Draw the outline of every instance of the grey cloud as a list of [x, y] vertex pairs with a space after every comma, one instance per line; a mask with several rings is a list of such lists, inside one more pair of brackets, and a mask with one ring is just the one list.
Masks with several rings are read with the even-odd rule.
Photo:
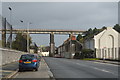
[[[14, 2], [16, 3], [3, 3], [3, 15], [5, 18], [6, 16], [9, 22], [9, 15], [8, 6], [11, 6], [13, 9], [13, 13], [12, 17], [13, 22], [12, 23], [14, 28], [26, 28], [27, 24], [27, 22], [31, 22], [34, 24], [31, 24], [30, 28], [48, 29], [63, 29], [86, 30], [91, 27], [92, 28], [96, 27], [99, 28], [103, 27], [104, 25], [107, 26], [112, 26], [118, 22], [118, 3], [116, 2], [70, 2], [50, 2], [52, 3], [46, 2], [24, 2], [18, 3]], [[24, 23], [21, 24], [19, 20], [24, 20]], [[62, 42], [63, 40], [63, 39], [61, 40]], [[65, 37], [63, 38], [66, 39]]]

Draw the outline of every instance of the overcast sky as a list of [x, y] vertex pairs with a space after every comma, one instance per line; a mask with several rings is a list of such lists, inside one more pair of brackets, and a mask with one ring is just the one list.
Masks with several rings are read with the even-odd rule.
[[[7, 17], [7, 20], [10, 21], [10, 12], [8, 9], [9, 5], [12, 9], [12, 19], [11, 24], [12, 24], [14, 29], [18, 28], [27, 28], [27, 23], [29, 22], [33, 23], [30, 26], [30, 28], [35, 29], [54, 29], [79, 30], [86, 30], [90, 28], [96, 28], [94, 27], [100, 28], [104, 26], [109, 27], [114, 25], [118, 23], [118, 3], [116, 2], [17, 2], [11, 3], [13, 2], [8, 2], [6, 3], [2, 3], [2, 13], [3, 17]], [[49, 35], [37, 35], [33, 34], [35, 35], [31, 35], [33, 42], [35, 42], [39, 45], [49, 45]], [[55, 35], [55, 42], [56, 46], [57, 46], [63, 43], [64, 40], [68, 38], [68, 35]], [[20, 19], [24, 21], [24, 23], [20, 23]]]

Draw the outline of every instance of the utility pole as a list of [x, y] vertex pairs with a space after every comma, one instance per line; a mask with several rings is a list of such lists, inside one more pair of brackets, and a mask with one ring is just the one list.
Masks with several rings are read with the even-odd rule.
[[[6, 18], [4, 18], [3, 20], [2, 18], [3, 23], [2, 32], [2, 47], [5, 48], [6, 46]], [[1, 24], [1, 26], [2, 26], [2, 25]]]

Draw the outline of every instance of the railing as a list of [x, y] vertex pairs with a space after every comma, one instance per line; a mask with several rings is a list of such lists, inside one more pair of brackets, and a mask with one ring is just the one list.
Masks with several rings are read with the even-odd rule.
[[[27, 33], [29, 31], [30, 34], [50, 34], [51, 32], [55, 34], [79, 34], [85, 32], [84, 30], [56, 30], [42, 29], [28, 29], [30, 30], [26, 29], [12, 29], [12, 34], [21, 33]], [[0, 29], [0, 32], [5, 31], [6, 31], [6, 34], [10, 34], [10, 29], [8, 29], [4, 30]]]

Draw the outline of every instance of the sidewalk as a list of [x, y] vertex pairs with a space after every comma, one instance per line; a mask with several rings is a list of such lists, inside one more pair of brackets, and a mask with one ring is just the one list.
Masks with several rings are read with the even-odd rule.
[[50, 69], [44, 59], [42, 57], [41, 61], [40, 66], [39, 78], [51, 78], [52, 80], [53, 76], [53, 75], [51, 71], [50, 70]]
[[102, 60], [92, 60], [94, 61], [103, 63], [107, 63], [111, 64], [120, 65], [120, 62], [114, 61]]
[[7, 77], [14, 72], [17, 71], [18, 67], [18, 62], [12, 62], [14, 63], [7, 64], [3, 66], [0, 66], [0, 77], [3, 78]]
[[[2, 72], [2, 76], [1, 74], [0, 77], [4, 78], [2, 79], [7, 78], [14, 78], [15, 75], [21, 72], [18, 72], [18, 62], [13, 62], [15, 63], [8, 64], [1, 67], [0, 66], [1, 71], [0, 69], [0, 75]], [[43, 58], [42, 57], [40, 65], [40, 69], [39, 78], [49, 78], [53, 79], [53, 75], [51, 71], [50, 70], [50, 69]]]

